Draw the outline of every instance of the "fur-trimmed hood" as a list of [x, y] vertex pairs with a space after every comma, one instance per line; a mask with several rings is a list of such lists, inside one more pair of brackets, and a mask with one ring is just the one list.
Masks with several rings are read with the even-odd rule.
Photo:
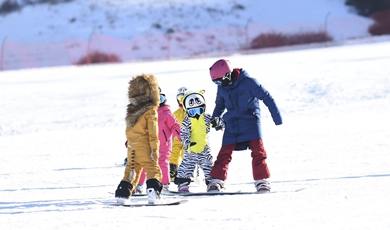
[[137, 121], [140, 116], [150, 109], [157, 109], [160, 103], [159, 98], [159, 89], [157, 80], [155, 76], [150, 74], [140, 74], [142, 75], [133, 76], [132, 80], [130, 80], [129, 84], [128, 93], [129, 103], [127, 107], [126, 121], [126, 125], [132, 127]]

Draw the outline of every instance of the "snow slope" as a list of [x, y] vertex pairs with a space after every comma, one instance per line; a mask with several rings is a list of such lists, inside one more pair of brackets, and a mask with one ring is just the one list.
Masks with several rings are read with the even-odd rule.
[[[273, 191], [287, 191], [272, 194], [189, 198], [189, 202], [180, 206], [132, 208], [111, 207], [92, 203], [96, 201], [114, 200], [112, 195], [124, 172], [124, 167], [115, 167], [115, 162], [121, 162], [126, 155], [124, 118], [127, 101], [127, 85], [132, 75], [144, 72], [155, 74], [174, 111], [177, 107], [174, 95], [180, 86], [206, 90], [207, 112], [211, 113], [214, 107], [216, 87], [208, 78], [208, 67], [214, 62], [214, 58], [78, 67], [74, 66], [1, 72], [0, 81], [0, 197], [0, 220], [2, 229], [113, 229], [125, 228], [160, 229], [346, 229], [390, 229], [389, 203], [390, 165], [389, 151], [390, 123], [390, 76], [389, 57], [390, 41], [369, 44], [351, 45], [327, 48], [228, 57], [235, 67], [243, 67], [270, 91], [282, 112], [284, 124], [275, 127], [267, 109], [262, 106], [262, 125]], [[253, 191], [250, 152], [234, 152], [226, 183], [229, 190]], [[222, 133], [212, 130], [211, 139], [214, 157], [219, 150]], [[205, 191], [205, 185], [192, 184], [191, 191]], [[287, 192], [299, 188], [305, 188], [299, 192]]]

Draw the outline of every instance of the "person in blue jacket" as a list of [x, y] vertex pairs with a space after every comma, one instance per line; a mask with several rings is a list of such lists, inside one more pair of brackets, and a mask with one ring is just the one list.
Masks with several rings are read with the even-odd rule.
[[255, 181], [255, 187], [258, 192], [268, 192], [271, 190], [269, 181], [270, 173], [266, 162], [267, 154], [263, 145], [261, 127], [259, 99], [268, 107], [275, 125], [282, 125], [282, 118], [279, 110], [273, 98], [267, 90], [254, 78], [250, 77], [248, 73], [242, 68], [232, 68], [230, 61], [221, 58], [210, 67], [210, 75], [212, 80], [218, 87], [214, 110], [212, 114], [212, 126], [218, 130], [224, 130], [222, 145], [212, 169], [210, 175], [212, 179], [208, 186], [208, 192], [221, 192], [224, 188], [224, 182], [227, 178], [228, 166], [232, 159], [232, 154], [234, 150], [245, 150], [249, 148], [251, 150], [253, 178]]

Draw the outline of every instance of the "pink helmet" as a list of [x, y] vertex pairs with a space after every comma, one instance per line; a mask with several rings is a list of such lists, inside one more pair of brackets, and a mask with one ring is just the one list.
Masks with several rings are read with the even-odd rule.
[[229, 60], [221, 59], [217, 61], [210, 67], [210, 75], [212, 80], [214, 80], [222, 78], [225, 74], [229, 72], [229, 73], [232, 72], [233, 69], [231, 68]]

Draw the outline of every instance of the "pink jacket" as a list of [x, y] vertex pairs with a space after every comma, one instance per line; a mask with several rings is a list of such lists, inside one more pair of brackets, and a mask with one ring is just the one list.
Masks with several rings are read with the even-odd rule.
[[170, 105], [165, 105], [158, 108], [158, 117], [159, 135], [159, 139], [160, 143], [159, 150], [160, 153], [166, 153], [171, 152], [172, 148], [172, 137], [176, 137], [177, 139], [181, 141], [180, 134], [180, 125], [176, 118], [173, 115], [170, 109]]

